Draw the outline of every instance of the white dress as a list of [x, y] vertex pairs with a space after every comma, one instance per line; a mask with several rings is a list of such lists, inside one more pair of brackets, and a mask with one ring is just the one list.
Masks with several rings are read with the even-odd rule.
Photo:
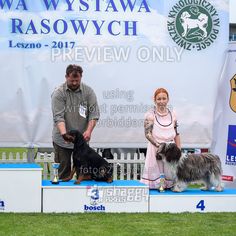
[[[164, 165], [163, 161], [156, 159], [157, 148], [150, 142], [148, 142], [145, 164], [142, 177], [140, 182], [148, 185], [150, 189], [155, 189], [159, 187], [160, 179], [160, 174], [164, 173], [165, 177], [165, 188], [171, 188], [173, 185], [173, 177], [170, 170]], [[163, 116], [164, 115], [159, 114], [153, 110], [149, 110], [145, 115], [145, 119], [147, 119], [154, 122], [152, 134], [156, 141], [160, 143], [165, 142], [173, 142], [176, 135], [175, 126], [177, 121], [175, 113], [169, 111], [167, 115]]]

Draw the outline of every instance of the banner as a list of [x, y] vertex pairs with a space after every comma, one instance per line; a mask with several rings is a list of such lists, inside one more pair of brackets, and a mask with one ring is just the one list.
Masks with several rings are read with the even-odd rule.
[[175, 110], [178, 117], [182, 143], [182, 147], [193, 147], [200, 148], [209, 147], [211, 142], [214, 100], [217, 88], [217, 81], [223, 61], [223, 56], [227, 47], [229, 22], [228, 0], [160, 0], [156, 1], [146, 0], [33, 0], [0, 0], [0, 43], [1, 83], [2, 87], [0, 105], [0, 145], [5, 147], [24, 146], [40, 146], [45, 147], [52, 146], [51, 134], [52, 124], [51, 101], [51, 94], [55, 88], [65, 81], [65, 69], [70, 64], [80, 64], [84, 70], [82, 81], [93, 88], [97, 96], [100, 109], [101, 117], [93, 133], [91, 145], [95, 147], [146, 147], [143, 124], [145, 111], [153, 107], [153, 94], [157, 87], [165, 87], [170, 93], [170, 108]]
[[236, 180], [235, 182], [236, 174], [236, 43], [229, 43], [229, 48], [227, 52], [226, 58], [221, 77], [219, 83], [215, 109], [214, 112], [214, 123], [212, 148], [212, 152], [220, 156], [222, 162], [223, 170], [223, 179], [225, 180], [226, 186], [232, 186], [236, 187]]

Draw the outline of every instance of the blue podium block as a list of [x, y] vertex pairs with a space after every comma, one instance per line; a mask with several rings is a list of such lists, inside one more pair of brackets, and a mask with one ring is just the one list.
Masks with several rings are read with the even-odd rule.
[[162, 193], [161, 193], [156, 190], [150, 190], [149, 195], [150, 200], [149, 201], [149, 212], [169, 212], [173, 213], [188, 212], [236, 212], [236, 189], [226, 189], [222, 192], [215, 192], [214, 190], [208, 191], [203, 191], [199, 189], [188, 189], [181, 193], [175, 193], [168, 190]]
[[67, 182], [61, 182], [57, 185], [53, 185], [50, 181], [42, 181], [43, 199], [43, 212], [113, 212], [148, 212], [149, 191], [147, 186], [143, 184], [138, 181], [122, 181], [116, 180], [111, 183], [91, 181], [82, 181], [80, 185], [75, 185], [73, 180]]

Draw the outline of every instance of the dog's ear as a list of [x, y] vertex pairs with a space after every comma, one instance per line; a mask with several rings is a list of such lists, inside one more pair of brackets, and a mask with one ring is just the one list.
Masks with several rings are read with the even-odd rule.
[[163, 154], [165, 157], [166, 147], [166, 143], [160, 143], [160, 144], [157, 150], [156, 156], [156, 160], [163, 160]]
[[158, 148], [157, 152], [164, 154], [165, 154], [166, 150], [166, 143], [160, 143], [159, 147]]
[[178, 162], [181, 156], [181, 151], [177, 146], [175, 143], [170, 143], [169, 145], [168, 143], [166, 154], [166, 160], [169, 162]]
[[156, 160], [162, 160], [162, 156], [157, 150], [156, 156]]

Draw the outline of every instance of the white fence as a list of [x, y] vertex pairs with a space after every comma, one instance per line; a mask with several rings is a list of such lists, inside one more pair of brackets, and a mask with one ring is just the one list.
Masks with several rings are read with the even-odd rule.
[[[118, 179], [123, 180], [139, 180], [142, 175], [143, 167], [144, 167], [145, 157], [144, 153], [123, 153], [119, 154], [115, 153], [113, 154], [114, 158], [112, 159], [107, 159], [108, 162], [113, 164], [113, 179], [116, 180]], [[37, 153], [34, 159], [34, 162], [39, 164], [43, 168], [42, 179], [52, 179], [52, 175], [53, 173], [51, 165], [54, 161], [54, 152], [50, 153]], [[9, 154], [3, 153], [0, 157], [0, 163], [28, 163], [28, 158], [27, 153], [17, 153], [16, 154], [10, 153]]]

